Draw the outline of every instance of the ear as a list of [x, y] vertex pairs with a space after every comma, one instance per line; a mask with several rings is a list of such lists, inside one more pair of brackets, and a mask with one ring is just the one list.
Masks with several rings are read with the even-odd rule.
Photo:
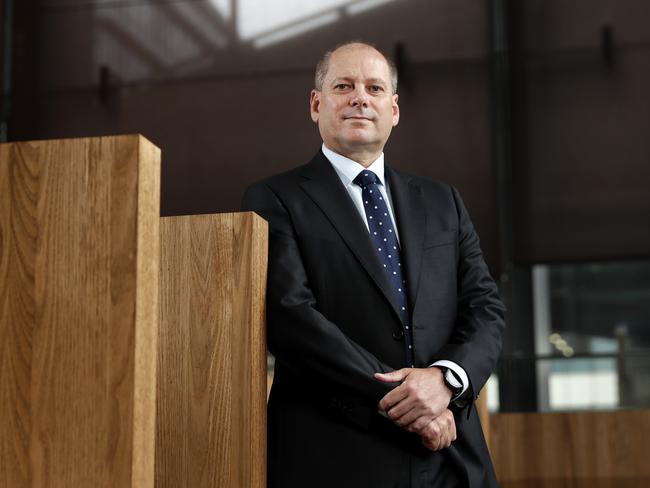
[[313, 89], [310, 95], [310, 113], [312, 121], [316, 123], [319, 119], [320, 92], [319, 90]]
[[393, 114], [392, 119], [392, 124], [394, 128], [398, 123], [400, 114], [398, 103], [398, 96], [399, 95], [395, 94], [392, 97], [392, 110]]

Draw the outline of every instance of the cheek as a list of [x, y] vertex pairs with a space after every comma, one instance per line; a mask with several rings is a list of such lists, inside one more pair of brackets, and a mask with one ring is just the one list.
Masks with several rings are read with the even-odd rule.
[[326, 129], [331, 131], [336, 129], [339, 125], [337, 121], [337, 119], [332, 113], [328, 113], [326, 117], [324, 117], [323, 122], [324, 125]]
[[334, 128], [334, 127], [338, 128], [342, 125], [342, 121], [338, 111], [334, 110], [329, 110], [326, 117], [326, 122], [329, 126]]

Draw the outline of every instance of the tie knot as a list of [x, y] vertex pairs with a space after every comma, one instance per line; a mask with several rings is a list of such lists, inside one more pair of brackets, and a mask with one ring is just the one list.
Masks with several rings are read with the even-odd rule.
[[353, 181], [356, 184], [360, 186], [368, 186], [372, 184], [376, 184], [380, 183], [379, 177], [372, 171], [368, 170], [362, 170], [355, 178]]

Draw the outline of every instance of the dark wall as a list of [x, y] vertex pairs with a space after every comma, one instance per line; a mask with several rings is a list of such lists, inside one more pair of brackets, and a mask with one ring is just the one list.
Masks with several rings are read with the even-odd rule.
[[257, 2], [260, 12], [252, 8], [252, 0], [233, 2], [187, 1], [183, 2], [58, 0], [32, 5], [33, 13], [23, 18], [20, 28], [26, 37], [40, 29], [29, 53], [16, 53], [20, 63], [30, 68], [21, 72], [21, 79], [38, 80], [18, 97], [10, 132], [13, 140], [140, 132], [161, 147], [163, 155], [162, 212], [168, 215], [238, 210], [240, 195], [247, 184], [264, 176], [301, 164], [310, 158], [320, 145], [317, 129], [309, 119], [308, 102], [315, 63], [322, 52], [342, 41], [359, 38], [371, 41], [392, 55], [401, 44], [404, 71], [399, 93], [402, 118], [386, 148], [387, 160], [397, 167], [458, 185], [481, 233], [489, 260], [496, 261], [496, 228], [489, 125], [489, 76], [487, 3], [419, 0], [392, 0], [356, 14], [347, 10], [360, 2], [337, 1], [311, 2], [321, 10], [301, 17], [294, 12], [284, 13], [291, 29], [329, 16], [336, 20], [264, 46], [267, 32], [255, 33], [254, 25], [265, 25], [257, 16], [268, 16], [271, 33], [277, 32], [279, 13], [263, 10], [273, 3], [279, 9], [284, 2]]
[[648, 3], [640, 0], [594, 1], [529, 0], [525, 2], [513, 2], [517, 43], [513, 45], [517, 74], [515, 78], [516, 130], [517, 218], [516, 260], [523, 263], [598, 260], [646, 257], [650, 255], [650, 86], [650, 12]]
[[[403, 78], [400, 87], [401, 120], [386, 148], [388, 161], [403, 169], [450, 182], [460, 188], [480, 233], [489, 262], [497, 272], [499, 254], [495, 157], [493, 152], [495, 102], [491, 97], [490, 4], [479, 0], [389, 0], [357, 13], [351, 10], [365, 2], [336, 0], [294, 2], [291, 10], [282, 9], [286, 1], [224, 0], [21, 0], [16, 3], [13, 58], [14, 82], [9, 138], [17, 140], [140, 132], [163, 149], [162, 212], [167, 215], [237, 210], [242, 189], [251, 181], [307, 161], [320, 144], [317, 131], [309, 119], [308, 100], [314, 63], [323, 51], [344, 40], [367, 39], [392, 54], [401, 45]], [[509, 3], [514, 195], [500, 203], [514, 212], [514, 258], [520, 263], [647, 257], [650, 250], [650, 118], [649, 10], [643, 0], [531, 0]]]

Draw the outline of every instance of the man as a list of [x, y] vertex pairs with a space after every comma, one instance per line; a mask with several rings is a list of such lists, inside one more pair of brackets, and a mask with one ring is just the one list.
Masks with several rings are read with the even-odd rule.
[[276, 358], [275, 376], [268, 407], [268, 486], [276, 488], [494, 487], [496, 481], [473, 401], [494, 368], [500, 351], [504, 309], [480, 252], [478, 237], [455, 188], [409, 175], [384, 164], [383, 148], [399, 118], [396, 71], [391, 62], [371, 45], [350, 42], [325, 55], [318, 66], [310, 101], [311, 118], [318, 126], [324, 144], [310, 163], [248, 187], [243, 200], [243, 210], [253, 210], [268, 220], [270, 233], [267, 305], [267, 345]]

